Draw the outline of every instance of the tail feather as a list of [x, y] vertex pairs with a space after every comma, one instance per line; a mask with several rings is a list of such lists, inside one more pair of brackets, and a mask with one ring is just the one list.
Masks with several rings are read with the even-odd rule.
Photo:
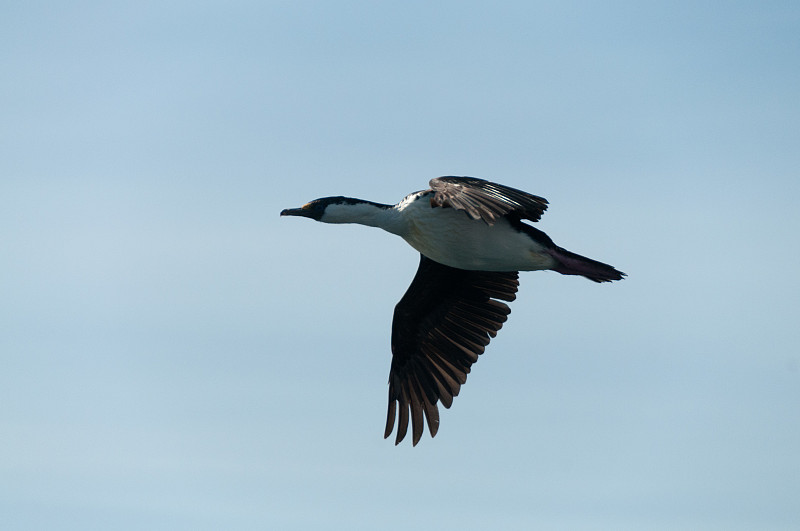
[[587, 258], [559, 247], [556, 247], [550, 251], [551, 256], [557, 260], [558, 264], [551, 269], [565, 275], [580, 275], [596, 282], [606, 282], [620, 280], [627, 275], [607, 264]]

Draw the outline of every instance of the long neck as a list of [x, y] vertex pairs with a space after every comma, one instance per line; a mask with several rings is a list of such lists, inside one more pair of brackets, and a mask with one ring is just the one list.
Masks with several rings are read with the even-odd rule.
[[351, 202], [340, 204], [332, 204], [327, 207], [321, 221], [327, 223], [353, 223], [380, 228], [394, 234], [400, 234], [404, 232], [406, 224], [400, 212], [392, 206], [353, 198]]

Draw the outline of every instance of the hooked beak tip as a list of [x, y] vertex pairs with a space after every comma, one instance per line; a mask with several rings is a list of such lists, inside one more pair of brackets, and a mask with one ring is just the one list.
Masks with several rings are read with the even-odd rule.
[[280, 212], [280, 216], [294, 216], [311, 217], [311, 213], [309, 210], [301, 208], [293, 208], [291, 209], [285, 209]]

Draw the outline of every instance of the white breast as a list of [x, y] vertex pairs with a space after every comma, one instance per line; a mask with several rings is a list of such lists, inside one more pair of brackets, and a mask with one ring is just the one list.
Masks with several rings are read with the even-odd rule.
[[406, 223], [406, 230], [400, 234], [413, 248], [434, 261], [453, 267], [471, 270], [496, 271], [515, 271], [548, 269], [556, 265], [550, 254], [543, 253], [543, 247], [525, 234], [516, 230], [504, 219], [500, 219], [491, 226], [480, 220], [472, 220], [465, 212], [451, 208], [431, 207], [427, 194], [416, 200], [401, 203], [398, 207]]

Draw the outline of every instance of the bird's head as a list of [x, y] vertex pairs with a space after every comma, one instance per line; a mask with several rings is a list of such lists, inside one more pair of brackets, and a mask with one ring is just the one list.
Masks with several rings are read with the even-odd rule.
[[377, 210], [388, 208], [388, 205], [342, 196], [335, 196], [316, 199], [307, 203], [300, 208], [284, 209], [279, 215], [284, 216], [297, 216], [310, 218], [325, 223], [360, 223], [365, 215], [370, 215]]
[[280, 216], [297, 216], [310, 218], [319, 221], [323, 221], [327, 210], [330, 205], [340, 204], [344, 204], [346, 198], [339, 196], [335, 197], [328, 197], [313, 200], [298, 208], [285, 209], [281, 211]]

